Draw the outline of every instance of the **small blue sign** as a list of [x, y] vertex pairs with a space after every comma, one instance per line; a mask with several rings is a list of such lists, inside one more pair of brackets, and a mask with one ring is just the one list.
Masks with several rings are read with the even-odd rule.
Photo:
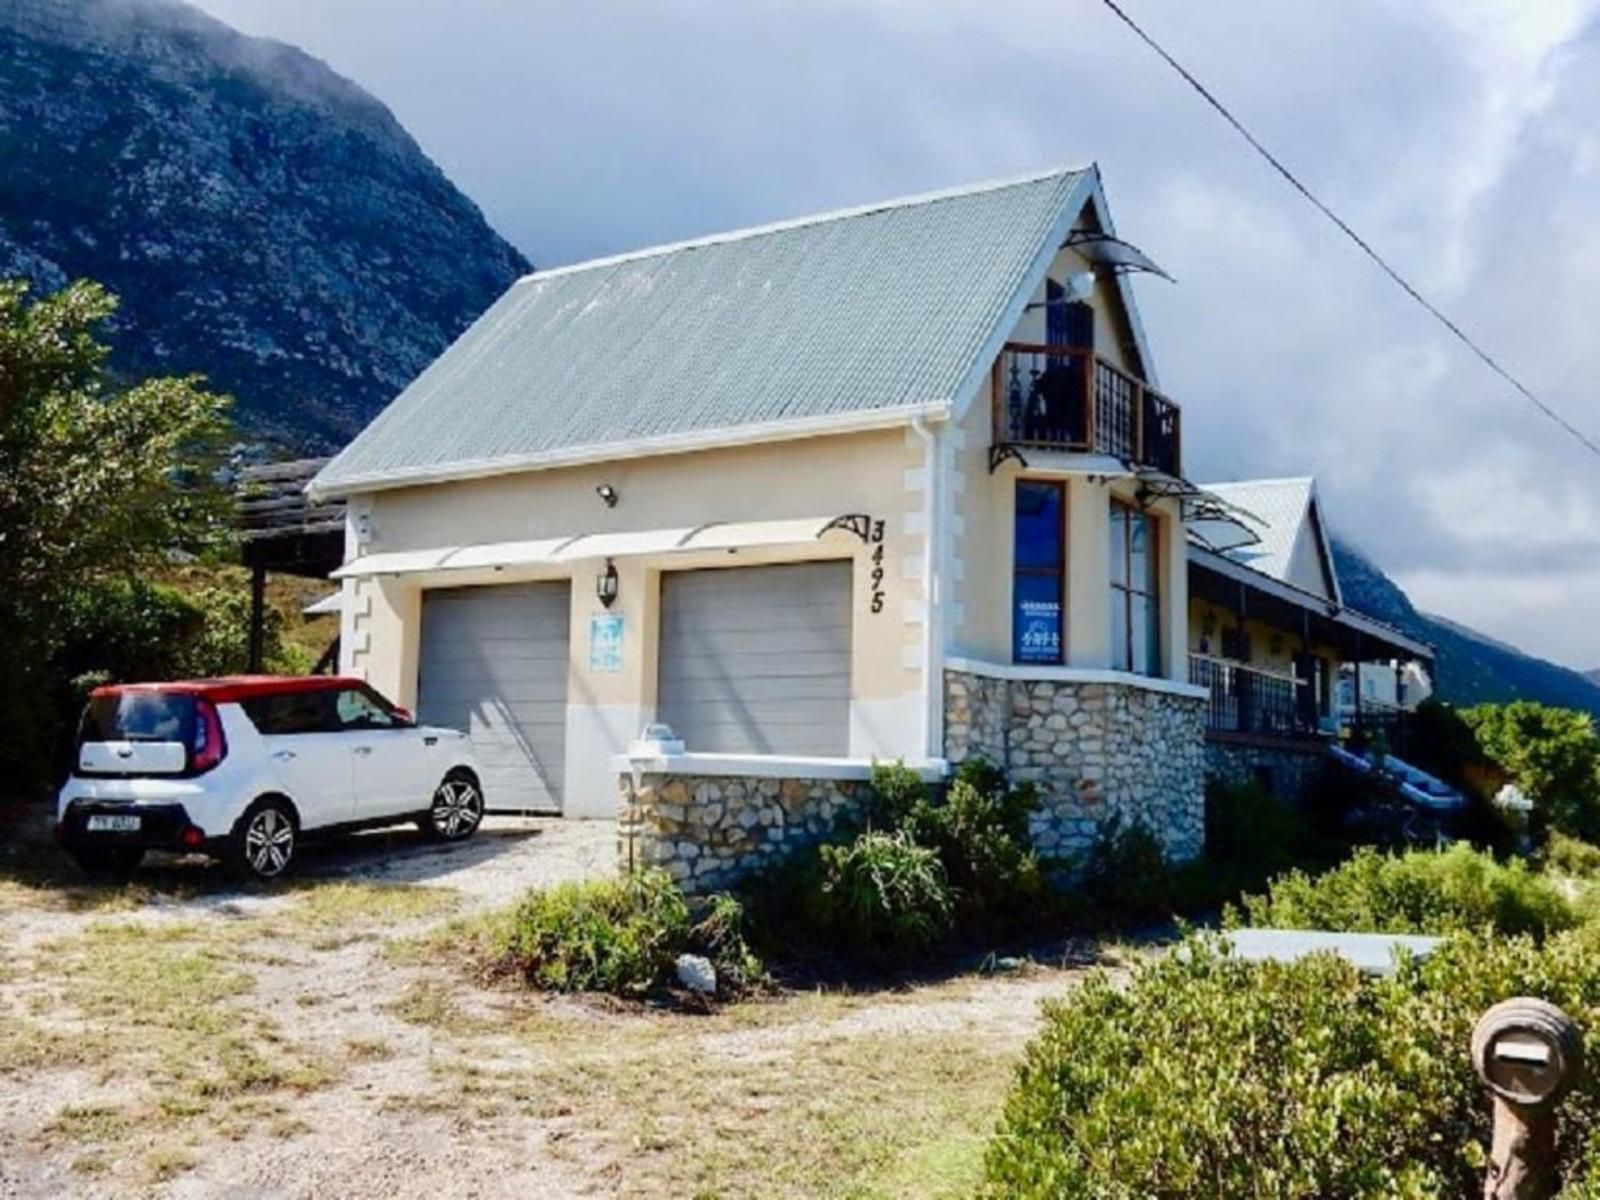
[[596, 673], [617, 673], [623, 670], [624, 617], [618, 614], [591, 616], [590, 627], [589, 670]]

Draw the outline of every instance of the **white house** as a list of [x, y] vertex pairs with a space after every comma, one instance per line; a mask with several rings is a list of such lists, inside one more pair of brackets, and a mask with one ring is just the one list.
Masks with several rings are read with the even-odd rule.
[[[1223, 511], [1182, 476], [1182, 414], [1159, 387], [1127, 275], [1155, 265], [1116, 236], [1097, 169], [1061, 170], [877, 204], [532, 273], [518, 282], [315, 478], [314, 494], [348, 499], [341, 663], [433, 721], [468, 727], [484, 761], [490, 804], [583, 816], [616, 814], [620, 787], [630, 847], [694, 882], [720, 882], [842, 818], [873, 760], [901, 759], [937, 776], [948, 762], [979, 752], [1038, 782], [1045, 799], [1033, 833], [1046, 850], [1081, 848], [1110, 812], [1147, 821], [1179, 856], [1200, 849], [1207, 689], [1191, 684], [1187, 514]], [[683, 747], [635, 745], [652, 724], [668, 725]], [[684, 828], [695, 832], [689, 856], [674, 848]]]

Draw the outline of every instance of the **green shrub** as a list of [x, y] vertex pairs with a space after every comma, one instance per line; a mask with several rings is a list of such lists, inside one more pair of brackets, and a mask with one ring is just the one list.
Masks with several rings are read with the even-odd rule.
[[928, 789], [917, 772], [898, 761], [894, 763], [874, 762], [869, 779], [868, 798], [868, 819], [870, 827], [891, 831], [899, 829], [915, 808], [927, 801]]
[[952, 928], [953, 903], [942, 863], [934, 850], [916, 844], [907, 834], [870, 831], [844, 844], [819, 846], [816, 862], [816, 884], [808, 897], [808, 915], [815, 930], [838, 937], [856, 948], [911, 950], [925, 948], [941, 940]]
[[1078, 885], [1102, 922], [1115, 927], [1126, 927], [1170, 915], [1177, 905], [1178, 877], [1156, 835], [1140, 821], [1125, 825], [1115, 816], [1104, 823], [1085, 865]]
[[1178, 889], [1189, 903], [1218, 903], [1237, 899], [1242, 892], [1260, 887], [1270, 878], [1309, 859], [1327, 854], [1337, 843], [1331, 839], [1314, 836], [1305, 819], [1255, 781], [1240, 783], [1209, 779], [1205, 791], [1206, 817], [1204, 862], [1184, 873], [1192, 880], [1190, 886]]
[[703, 954], [717, 967], [719, 991], [737, 993], [764, 980], [764, 969], [743, 938], [743, 909], [733, 897], [713, 896], [702, 902], [697, 920], [690, 902], [664, 872], [646, 871], [621, 879], [568, 884], [529, 892], [513, 911], [493, 950], [497, 968], [517, 974], [538, 989], [566, 992], [599, 991], [624, 996], [642, 996], [672, 978], [677, 957], [684, 952]]
[[[1314, 956], [1293, 965], [1247, 964], [1222, 954], [1210, 939], [1191, 939], [1181, 951], [1139, 965], [1127, 986], [1097, 974], [1062, 1001], [1046, 1004], [1043, 1032], [1027, 1051], [986, 1157], [985, 1195], [995, 1200], [1176, 1197], [1328, 1198], [1455, 1197], [1480, 1193], [1490, 1109], [1468, 1061], [1469, 1030], [1488, 1005], [1511, 995], [1540, 995], [1564, 1007], [1590, 1033], [1600, 1029], [1600, 962], [1590, 930], [1561, 934], [1547, 942], [1458, 935], [1425, 962], [1405, 964], [1389, 979], [1371, 980], [1330, 956]], [[1560, 1152], [1569, 1187], [1592, 1187], [1600, 1178], [1600, 1084], [1592, 1072], [1559, 1107]]]
[[1553, 832], [1540, 852], [1541, 865], [1545, 871], [1581, 878], [1600, 877], [1600, 846], [1557, 832]]
[[1265, 895], [1247, 896], [1243, 903], [1248, 922], [1259, 926], [1346, 931], [1441, 934], [1459, 930], [1489, 928], [1501, 934], [1529, 933], [1542, 936], [1578, 923], [1572, 905], [1552, 882], [1530, 871], [1520, 859], [1503, 864], [1463, 843], [1443, 852], [1417, 850], [1400, 855], [1383, 855], [1369, 848], [1358, 850], [1347, 862], [1315, 878], [1297, 869], [1271, 882]]
[[961, 921], [1011, 917], [1036, 910], [1047, 895], [1039, 858], [1032, 849], [1027, 816], [1038, 804], [1031, 784], [1010, 788], [1002, 772], [979, 759], [963, 762], [940, 803], [924, 798], [909, 811], [902, 827], [920, 845], [935, 849], [945, 870]]

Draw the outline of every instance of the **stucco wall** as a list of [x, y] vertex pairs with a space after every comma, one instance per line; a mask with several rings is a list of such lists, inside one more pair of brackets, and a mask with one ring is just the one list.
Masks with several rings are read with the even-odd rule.
[[1015, 782], [1034, 782], [1043, 802], [1030, 821], [1034, 843], [1042, 853], [1063, 857], [1087, 852], [1108, 820], [1143, 824], [1158, 836], [1170, 858], [1180, 861], [1195, 857], [1204, 849], [1204, 700], [1188, 688], [1148, 685], [1123, 676], [1123, 681], [1038, 677], [1007, 677], [1007, 673], [954, 669], [946, 670], [946, 757], [953, 763], [978, 755], [1004, 768]]
[[[594, 581], [605, 559], [580, 559], [564, 565], [490, 571], [433, 572], [346, 581], [344, 669], [365, 677], [403, 705], [415, 704], [421, 601], [428, 588], [572, 578], [567, 789], [569, 813], [611, 815], [615, 782], [609, 763], [654, 715], [658, 597], [664, 571], [834, 558], [854, 561], [850, 751], [853, 756], [915, 759], [926, 754], [922, 651], [925, 454], [921, 438], [904, 428], [572, 467], [374, 493], [351, 504], [350, 525], [369, 529], [362, 554], [740, 522], [866, 513], [883, 522], [882, 562], [854, 535], [835, 531], [814, 544], [711, 553], [616, 557], [620, 594], [612, 611], [625, 619], [622, 671], [589, 671], [588, 618], [606, 611], [595, 597]], [[601, 484], [616, 489], [620, 501], [608, 509], [595, 494]]]

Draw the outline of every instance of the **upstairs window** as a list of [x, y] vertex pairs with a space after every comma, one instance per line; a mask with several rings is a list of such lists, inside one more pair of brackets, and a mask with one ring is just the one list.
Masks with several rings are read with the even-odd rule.
[[1020, 664], [1060, 664], [1063, 660], [1063, 592], [1065, 561], [1064, 513], [1065, 505], [1064, 487], [1060, 483], [1024, 480], [1016, 483], [1014, 529], [1013, 628], [1013, 660]]
[[1160, 648], [1158, 571], [1154, 517], [1114, 500], [1110, 510], [1111, 668], [1144, 675], [1157, 675], [1160, 670]]

